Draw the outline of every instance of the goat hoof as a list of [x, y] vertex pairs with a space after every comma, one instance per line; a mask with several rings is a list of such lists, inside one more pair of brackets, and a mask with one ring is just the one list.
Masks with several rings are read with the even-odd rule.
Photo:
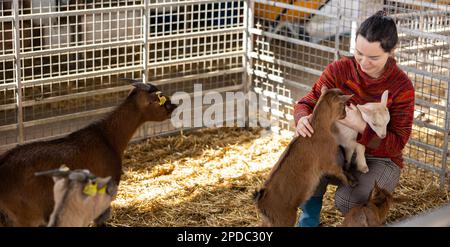
[[364, 173], [368, 173], [369, 171], [369, 169], [366, 165], [366, 167], [358, 169], [360, 172]]

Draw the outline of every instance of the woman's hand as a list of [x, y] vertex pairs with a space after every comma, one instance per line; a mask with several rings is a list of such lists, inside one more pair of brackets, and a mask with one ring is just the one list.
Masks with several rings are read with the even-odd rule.
[[314, 131], [310, 123], [310, 122], [312, 115], [311, 113], [310, 115], [306, 116], [300, 118], [297, 124], [296, 130], [296, 134], [297, 136], [299, 135], [303, 137], [307, 137], [305, 136], [311, 137], [314, 132]]
[[349, 105], [351, 106], [346, 106], [345, 111], [346, 109], [346, 115], [345, 119], [339, 120], [339, 122], [356, 131], [362, 134], [364, 131], [367, 125], [368, 124], [364, 121], [360, 112], [355, 105], [351, 104]]

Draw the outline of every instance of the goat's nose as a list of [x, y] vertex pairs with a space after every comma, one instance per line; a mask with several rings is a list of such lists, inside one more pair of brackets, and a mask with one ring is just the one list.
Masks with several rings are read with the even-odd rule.
[[386, 137], [386, 134], [382, 134], [381, 137], [382, 139]]

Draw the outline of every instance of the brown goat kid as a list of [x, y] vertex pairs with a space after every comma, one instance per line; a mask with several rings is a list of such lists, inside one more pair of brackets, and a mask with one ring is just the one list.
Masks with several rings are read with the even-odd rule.
[[52, 176], [55, 183], [53, 188], [55, 205], [48, 224], [49, 227], [86, 227], [94, 220], [100, 216], [103, 212], [109, 208], [111, 203], [115, 197], [117, 192], [117, 185], [111, 179], [111, 177], [101, 178], [103, 177], [97, 177], [88, 170], [76, 170], [70, 171], [65, 165], [58, 169], [36, 173], [37, 176], [43, 175]]
[[352, 208], [345, 216], [342, 226], [351, 227], [371, 227], [380, 226], [385, 223], [390, 208], [394, 203], [398, 203], [407, 200], [404, 198], [394, 198], [388, 191], [384, 189], [379, 187], [376, 182], [372, 190], [367, 203]]
[[[162, 121], [168, 119], [176, 106], [154, 86], [137, 81], [128, 79], [133, 84], [134, 88], [123, 103], [103, 119], [61, 138], [48, 141], [42, 141], [18, 146], [8, 151], [0, 157], [0, 225], [13, 226], [46, 226], [54, 206], [52, 189], [54, 184], [49, 177], [34, 176], [34, 172], [56, 169], [62, 164], [66, 164], [71, 169], [87, 169], [101, 177], [111, 176], [113, 181], [118, 185], [120, 180], [122, 169], [122, 159], [124, 151], [137, 128], [147, 121]], [[103, 217], [96, 222], [101, 224], [105, 217]]]
[[321, 95], [315, 108], [312, 115], [311, 122], [314, 132], [311, 138], [298, 137], [293, 139], [270, 172], [269, 177], [262, 188], [254, 194], [255, 203], [261, 214], [263, 219], [262, 226], [294, 226], [296, 218], [298, 206], [311, 197], [319, 183], [320, 179], [323, 175], [334, 175], [345, 183], [348, 183], [347, 179], [342, 170], [336, 163], [336, 159], [338, 147], [333, 129], [334, 123], [336, 120], [345, 118], [345, 103], [352, 96], [344, 94], [338, 89], [328, 89], [322, 86]]

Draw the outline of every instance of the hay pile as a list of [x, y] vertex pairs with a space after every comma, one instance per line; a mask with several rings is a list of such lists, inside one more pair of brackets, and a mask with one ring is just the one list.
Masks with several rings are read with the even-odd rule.
[[[188, 134], [169, 137], [156, 137], [139, 144], [130, 145], [125, 154], [123, 179], [120, 185], [118, 197], [113, 203], [113, 212], [108, 224], [112, 226], [255, 226], [260, 222], [251, 198], [252, 192], [263, 183], [269, 172], [272, 165], [277, 161], [289, 139], [261, 129], [221, 128], [195, 131]], [[401, 204], [392, 210], [389, 219], [391, 221], [435, 207], [449, 201], [448, 193], [439, 190], [432, 177], [425, 173], [404, 172], [401, 183], [396, 193], [410, 197], [411, 201]], [[340, 214], [334, 207], [331, 193], [327, 193], [321, 221], [327, 226], [335, 226], [343, 220]], [[331, 185], [328, 192], [332, 192], [335, 188]], [[430, 179], [423, 179], [426, 174]]]

